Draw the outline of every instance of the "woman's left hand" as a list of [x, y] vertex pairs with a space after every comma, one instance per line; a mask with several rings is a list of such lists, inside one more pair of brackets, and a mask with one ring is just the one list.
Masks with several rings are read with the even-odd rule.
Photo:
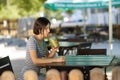
[[52, 50], [54, 53], [58, 52], [59, 48], [58, 47], [56, 48], [52, 47]]
[[50, 49], [50, 54], [48, 56], [49, 58], [54, 57], [55, 53], [57, 53], [59, 49], [57, 48], [52, 47], [51, 51]]

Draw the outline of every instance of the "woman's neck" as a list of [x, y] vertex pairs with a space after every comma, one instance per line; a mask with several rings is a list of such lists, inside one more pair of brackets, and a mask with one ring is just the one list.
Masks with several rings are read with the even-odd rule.
[[39, 41], [42, 41], [43, 39], [42, 35], [34, 35], [35, 39]]

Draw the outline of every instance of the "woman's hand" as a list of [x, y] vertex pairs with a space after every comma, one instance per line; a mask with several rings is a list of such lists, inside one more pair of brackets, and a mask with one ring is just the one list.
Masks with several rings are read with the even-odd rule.
[[50, 53], [48, 56], [48, 58], [50, 58], [54, 57], [55, 53], [58, 52], [58, 48], [56, 48], [52, 47], [52, 48], [49, 53]]
[[52, 47], [52, 52], [56, 53], [57, 51], [58, 53], [59, 48], [58, 47], [56, 48]]
[[55, 58], [56, 61], [54, 62], [65, 62], [65, 60], [64, 56], [60, 56]]

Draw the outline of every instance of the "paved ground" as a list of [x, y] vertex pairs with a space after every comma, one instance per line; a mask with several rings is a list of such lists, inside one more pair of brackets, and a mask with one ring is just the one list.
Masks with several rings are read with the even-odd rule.
[[[4, 42], [0, 43], [0, 48], [1, 52], [0, 53], [0, 57], [3, 57], [8, 55], [10, 57], [14, 72], [15, 72], [16, 76], [16, 78], [19, 74], [21, 70], [24, 65], [24, 63], [26, 52], [25, 47], [23, 47], [19, 48], [15, 46], [17, 44], [15, 44], [11, 46], [8, 45], [6, 46], [5, 47], [6, 43], [2, 43]], [[109, 45], [108, 41], [103, 41], [105, 42], [94, 43], [92, 44], [92, 48], [106, 48], [107, 50], [107, 54], [110, 55], [109, 52], [110, 54]], [[119, 56], [120, 56], [120, 52], [119, 54], [120, 50], [120, 41], [118, 40], [114, 40], [113, 45], [112, 55]], [[109, 80], [111, 79], [111, 71], [109, 71], [107, 72]], [[19, 43], [15, 41], [14, 41], [14, 43]], [[1, 37], [0, 39], [2, 39]]]

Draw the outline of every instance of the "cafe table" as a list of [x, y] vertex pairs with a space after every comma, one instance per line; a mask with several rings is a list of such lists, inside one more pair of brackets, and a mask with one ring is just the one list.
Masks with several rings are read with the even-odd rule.
[[69, 41], [67, 40], [77, 38], [76, 35], [70, 34], [68, 35], [60, 35], [56, 36], [59, 41]]
[[[62, 41], [57, 42], [59, 43], [58, 49], [59, 47], [58, 55], [61, 56], [65, 55], [71, 50], [73, 50], [73, 48], [76, 48], [77, 50], [78, 46], [83, 42], [79, 43], [81, 42], [76, 42]], [[46, 42], [48, 43], [47, 47], [48, 45], [48, 49], [51, 49], [51, 46], [47, 40]], [[65, 49], [66, 51], [64, 54]]]
[[[75, 47], [77, 49], [81, 43], [86, 43], [84, 42], [78, 42], [66, 41], [67, 38], [63, 36], [56, 36], [65, 40], [59, 41], [58, 39], [59, 47], [58, 45], [59, 49], [58, 55], [61, 56], [65, 55], [71, 50], [72, 50], [72, 52]], [[51, 42], [47, 39], [45, 39], [45, 40], [48, 45], [47, 45], [49, 50], [51, 49], [51, 45], [50, 47], [51, 44], [48, 44]], [[63, 51], [67, 50], [66, 51], [66, 52]]]
[[[104, 55], [79, 55], [75, 56], [69, 55], [67, 55], [63, 57], [65, 57], [65, 62], [50, 63], [48, 64], [41, 64], [40, 67], [45, 67], [47, 69], [55, 68], [59, 70], [69, 70], [70, 69], [77, 68], [81, 70], [82, 70], [82, 71], [84, 75], [84, 80], [90, 80], [89, 77], [90, 79], [89, 74], [90, 68], [88, 67], [95, 67], [93, 66], [102, 67], [104, 70], [106, 75], [106, 68], [111, 65], [114, 59], [114, 56], [110, 56], [106, 55], [108, 56]], [[105, 80], [107, 80], [107, 77], [105, 76], [106, 77]]]
[[[60, 41], [58, 42], [59, 44], [58, 49], [59, 47], [58, 55], [61, 56], [66, 55], [69, 51], [74, 49], [75, 47], [77, 49], [80, 44], [79, 42], [74, 42], [64, 41]], [[51, 46], [48, 42], [47, 48], [48, 46], [48, 49], [51, 49]], [[67, 50], [66, 51], [66, 52], [63, 51]], [[82, 43], [82, 42], [81, 41], [81, 43]]]
[[[63, 41], [59, 41], [59, 50], [58, 55], [61, 55], [59, 56], [63, 55], [62, 56], [65, 55], [71, 50], [73, 50], [73, 48], [76, 48], [77, 49], [80, 44], [79, 42], [73, 42]], [[64, 54], [65, 49], [66, 51]]]

